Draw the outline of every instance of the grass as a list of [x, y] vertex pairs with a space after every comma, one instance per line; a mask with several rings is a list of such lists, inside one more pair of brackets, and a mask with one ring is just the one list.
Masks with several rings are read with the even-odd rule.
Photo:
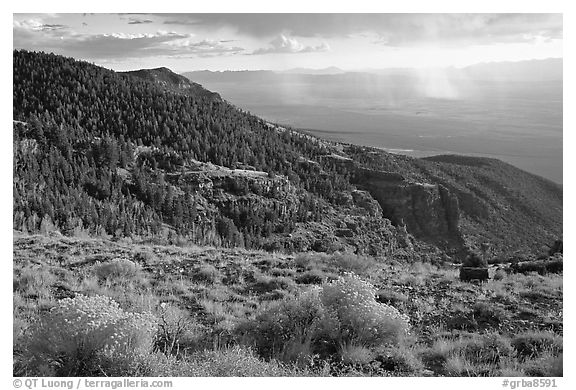
[[198, 268], [194, 270], [193, 277], [196, 280], [208, 283], [209, 284], [213, 284], [217, 282], [221, 276], [219, 271], [213, 265], [209, 264], [201, 264]]
[[351, 365], [363, 365], [370, 364], [375, 358], [375, 352], [371, 349], [360, 344], [350, 343], [341, 346], [339, 353], [341, 360], [344, 364]]
[[[143, 355], [101, 356], [99, 363], [108, 375], [245, 376], [371, 375], [540, 376], [561, 374], [562, 349], [562, 275], [514, 274], [500, 273], [499, 277], [481, 284], [460, 283], [456, 268], [424, 263], [404, 264], [346, 254], [298, 254], [294, 256], [239, 249], [145, 245], [94, 239], [35, 236], [14, 236], [13, 300], [14, 374], [39, 375], [26, 364], [27, 343], [36, 323], [63, 299], [83, 294], [89, 297], [104, 296], [111, 298], [127, 313], [151, 312], [164, 327], [156, 341], [154, 351]], [[350, 271], [374, 285], [371, 299], [374, 305], [389, 305], [408, 317], [411, 331], [392, 343], [372, 343], [371, 338], [342, 337], [345, 327], [337, 326], [327, 317], [308, 316], [314, 305], [305, 310], [292, 306], [298, 297], [326, 285]], [[266, 349], [254, 339], [256, 335], [269, 341], [277, 337], [283, 348]], [[276, 327], [278, 317], [286, 321], [286, 327]], [[279, 306], [289, 314], [278, 314]], [[317, 307], [321, 313], [328, 306]], [[244, 329], [253, 329], [250, 336]]]

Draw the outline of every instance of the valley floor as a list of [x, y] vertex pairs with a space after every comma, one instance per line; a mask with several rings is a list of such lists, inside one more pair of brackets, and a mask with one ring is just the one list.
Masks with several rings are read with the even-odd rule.
[[[563, 290], [562, 275], [514, 274], [494, 269], [488, 282], [475, 284], [460, 282], [456, 265], [407, 264], [391, 263], [383, 258], [368, 258], [345, 254], [304, 253], [293, 255], [236, 249], [190, 246], [162, 246], [148, 243], [59, 236], [26, 235], [15, 232], [13, 240], [14, 374], [21, 376], [65, 375], [162, 376], [322, 376], [333, 375], [418, 376], [562, 376]], [[319, 347], [327, 338], [307, 336], [307, 326], [318, 326], [313, 320], [301, 327], [283, 328], [281, 324], [282, 310], [296, 310], [296, 317], [307, 307], [300, 297], [333, 285], [331, 281], [350, 280], [352, 273], [376, 288], [375, 300], [390, 313], [398, 312], [407, 317], [410, 327], [406, 335], [390, 337], [388, 342], [347, 342], [332, 349]], [[51, 308], [72, 305], [72, 298], [106, 296], [119, 304], [111, 313], [151, 313], [157, 326], [154, 332], [154, 349], [138, 356], [116, 360], [99, 360], [97, 365], [72, 346], [67, 351], [39, 340], [38, 335], [50, 332]], [[298, 353], [256, 337], [250, 329], [270, 329], [282, 333], [287, 344], [302, 335]], [[35, 359], [51, 350], [58, 355], [37, 364]], [[98, 342], [104, 343], [108, 333], [98, 333]], [[71, 361], [65, 356], [76, 353]]]

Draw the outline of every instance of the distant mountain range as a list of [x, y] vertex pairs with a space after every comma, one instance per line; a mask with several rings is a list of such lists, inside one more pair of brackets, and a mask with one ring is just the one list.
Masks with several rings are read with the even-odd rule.
[[330, 74], [341, 74], [347, 72], [337, 67], [330, 67], [319, 69], [299, 68], [295, 68], [279, 72], [279, 73], [298, 74], [313, 74], [320, 75], [325, 74], [323, 75]]
[[314, 134], [331, 140], [355, 143], [388, 149], [407, 150], [415, 156], [448, 153], [470, 154], [478, 156], [497, 157], [528, 171], [562, 183], [562, 58], [526, 61], [478, 64], [464, 68], [396, 69], [368, 69], [363, 71], [337, 73], [337, 69], [319, 70], [299, 69], [293, 72], [254, 71], [224, 72], [201, 71], [185, 73], [188, 78], [220, 93], [228, 101], [270, 121], [310, 130]]
[[[450, 67], [442, 68], [436, 68], [437, 72], [441, 71], [456, 78], [466, 77], [475, 80], [505, 80], [509, 81], [562, 80], [563, 76], [563, 58], [550, 58], [548, 59], [517, 61], [480, 63], [461, 68]], [[268, 75], [272, 73], [276, 74], [313, 75], [340, 75], [348, 73], [362, 73], [395, 76], [410, 76], [421, 72], [416, 68], [369, 68], [353, 70], [344, 70], [334, 66], [320, 69], [306, 68], [295, 68], [281, 71], [263, 70], [217, 71], [206, 70], [185, 72], [181, 74], [193, 80], [197, 75], [202, 79], [211, 74], [217, 75], [219, 79], [234, 74]]]

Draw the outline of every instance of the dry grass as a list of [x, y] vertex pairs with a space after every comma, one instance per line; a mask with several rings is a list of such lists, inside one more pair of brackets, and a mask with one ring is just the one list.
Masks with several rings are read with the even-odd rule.
[[[62, 298], [78, 294], [107, 296], [118, 302], [123, 310], [130, 312], [150, 311], [159, 316], [161, 304], [171, 304], [194, 327], [183, 332], [169, 331], [165, 339], [171, 341], [166, 351], [179, 356], [177, 360], [158, 354], [137, 358], [109, 368], [109, 374], [130, 372], [135, 375], [233, 375], [407, 375], [417, 375], [425, 371], [438, 375], [478, 376], [551, 375], [561, 373], [562, 347], [562, 275], [512, 274], [501, 273], [499, 277], [482, 284], [460, 283], [457, 268], [418, 263], [405, 265], [345, 254], [299, 254], [294, 257], [257, 251], [200, 247], [159, 246], [66, 237], [15, 236], [13, 285], [15, 373], [23, 366], [20, 351], [32, 325]], [[277, 359], [265, 363], [257, 353], [246, 348], [237, 331], [240, 323], [257, 319], [260, 314], [352, 269], [377, 287], [377, 301], [393, 306], [408, 315], [413, 327], [409, 336], [396, 346], [380, 350], [350, 341], [344, 347], [326, 344], [320, 358], [311, 352], [316, 347], [308, 338], [294, 339], [275, 355]]]

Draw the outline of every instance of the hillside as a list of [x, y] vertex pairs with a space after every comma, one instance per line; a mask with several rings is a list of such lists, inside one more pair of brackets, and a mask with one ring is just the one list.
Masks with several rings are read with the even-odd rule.
[[444, 187], [458, 200], [459, 217], [459, 228], [467, 244], [472, 247], [481, 242], [488, 242], [492, 244], [497, 255], [508, 255], [518, 250], [524, 255], [528, 252], [541, 253], [543, 246], [562, 236], [562, 215], [563, 195], [561, 186], [538, 176], [528, 173], [501, 161], [494, 159], [453, 155], [442, 155], [419, 159], [415, 159], [374, 150], [367, 153], [367, 148], [350, 146], [346, 149], [348, 154], [362, 165], [377, 170], [396, 172], [408, 180], [435, 183]]
[[192, 82], [185, 77], [177, 74], [164, 67], [160, 67], [162, 68], [137, 70], [135, 71], [121, 72], [121, 73], [148, 81], [154, 82], [168, 89], [170, 89], [176, 92], [184, 92], [199, 98], [206, 98], [214, 100], [221, 100], [221, 97], [217, 93], [209, 91], [204, 88], [199, 84]]
[[[225, 99], [163, 68], [121, 73], [51, 54], [15, 51], [13, 105], [13, 370], [14, 376], [146, 376], [562, 376], [563, 346], [562, 242], [555, 247], [554, 261], [517, 262], [537, 255], [562, 234], [562, 187], [497, 160], [455, 156], [415, 159], [372, 148], [324, 141], [300, 131], [270, 123], [228, 103]], [[490, 243], [490, 280], [479, 284], [459, 280], [458, 260]]]
[[[73, 366], [42, 361], [40, 375], [93, 376], [404, 376], [562, 376], [562, 275], [507, 275], [502, 269], [492, 269], [493, 280], [483, 284], [471, 284], [458, 281], [456, 268], [441, 268], [427, 264], [380, 264], [371, 259], [350, 255], [301, 254], [295, 256], [254, 251], [193, 246], [181, 247], [131, 243], [129, 239], [116, 241], [68, 237], [14, 234], [14, 375], [38, 375], [36, 363], [28, 359], [27, 340], [39, 315], [44, 315], [64, 299], [85, 296], [104, 296], [112, 298], [126, 310], [133, 312], [151, 312], [158, 317], [163, 336], [158, 340], [156, 354], [129, 356], [129, 364], [121, 357], [111, 361], [100, 361], [97, 367], [75, 360]], [[312, 303], [297, 299], [326, 286], [348, 272], [354, 272], [375, 286], [377, 301], [405, 313], [410, 326], [410, 336], [398, 345], [382, 345], [374, 350], [353, 345], [336, 355], [334, 341], [324, 336], [317, 336], [299, 349], [271, 353], [265, 343], [284, 342], [291, 332], [311, 331], [301, 326], [313, 326], [306, 316], [318, 316]], [[315, 353], [309, 360], [293, 359], [298, 353]], [[179, 355], [179, 359], [167, 358], [162, 354]], [[289, 310], [289, 316], [282, 317], [282, 310]], [[256, 332], [263, 332], [255, 339], [251, 339]], [[138, 334], [144, 338], [144, 332], [139, 327]], [[252, 341], [254, 350], [247, 349]], [[289, 327], [298, 324], [295, 331]]]
[[182, 242], [283, 251], [351, 252], [407, 260], [421, 259], [431, 261], [447, 256], [459, 257], [486, 240], [492, 244], [494, 255], [509, 256], [515, 252], [533, 253], [562, 234], [562, 188], [500, 162], [483, 159], [470, 160], [441, 157], [419, 160], [391, 154], [375, 149], [327, 142], [267, 122], [229, 104], [214, 93], [164, 68], [121, 73], [51, 54], [14, 51], [14, 229], [29, 232], [58, 230], [68, 235], [86, 234], [116, 237], [153, 237], [162, 242]]

